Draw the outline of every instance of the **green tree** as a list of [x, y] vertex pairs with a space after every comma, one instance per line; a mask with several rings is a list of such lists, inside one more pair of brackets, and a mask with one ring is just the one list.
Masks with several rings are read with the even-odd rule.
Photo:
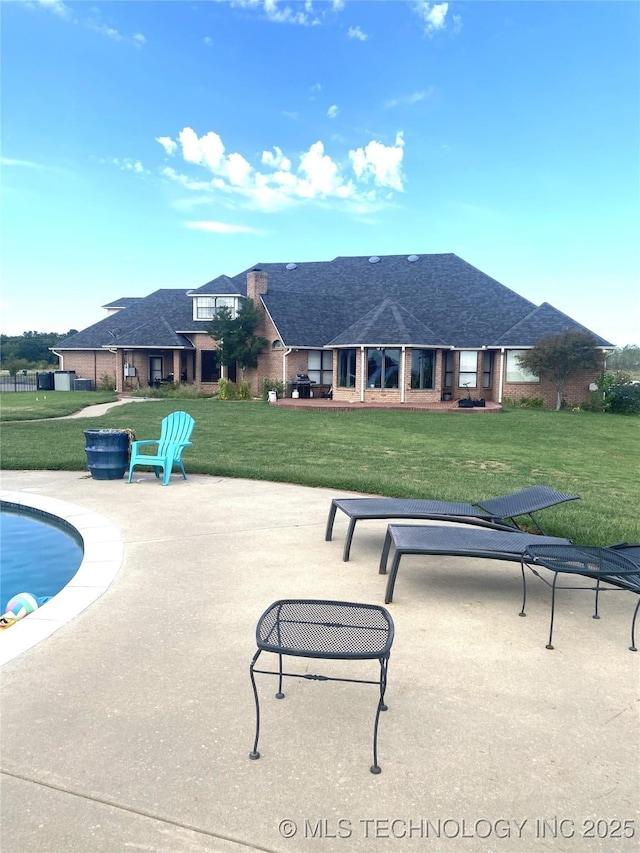
[[557, 393], [556, 410], [561, 409], [563, 388], [568, 377], [576, 371], [600, 368], [602, 363], [602, 355], [592, 334], [586, 331], [576, 330], [565, 330], [556, 334], [549, 334], [539, 339], [531, 350], [518, 357], [520, 365], [526, 370], [543, 378], [549, 378], [554, 385]]
[[76, 333], [76, 330], [71, 330], [65, 334], [61, 334], [52, 332], [46, 333], [34, 331], [25, 331], [21, 336], [11, 336], [4, 334], [0, 334], [0, 360], [3, 368], [15, 373], [15, 369], [37, 369], [58, 364], [58, 358], [50, 351], [50, 347], [54, 347], [65, 338]]
[[615, 349], [607, 359], [607, 366], [615, 370], [636, 371], [640, 369], [640, 346], [630, 344]]
[[219, 308], [215, 318], [207, 325], [207, 333], [219, 343], [218, 352], [221, 364], [228, 367], [236, 362], [241, 369], [257, 367], [258, 357], [269, 341], [255, 334], [260, 321], [260, 315], [252, 299], [246, 299], [242, 303], [236, 315], [227, 307]]

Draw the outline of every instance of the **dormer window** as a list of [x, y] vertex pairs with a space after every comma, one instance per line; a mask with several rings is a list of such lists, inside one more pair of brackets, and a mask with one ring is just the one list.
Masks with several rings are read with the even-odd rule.
[[212, 320], [217, 314], [221, 307], [229, 308], [232, 313], [232, 317], [236, 315], [238, 308], [238, 297], [234, 296], [200, 296], [194, 298], [194, 319], [199, 320]]

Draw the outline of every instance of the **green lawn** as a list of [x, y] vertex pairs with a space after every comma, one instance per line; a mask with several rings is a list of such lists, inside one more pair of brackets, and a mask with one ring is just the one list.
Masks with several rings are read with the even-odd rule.
[[[26, 393], [2, 395], [2, 466], [6, 469], [45, 469], [86, 470], [84, 428], [133, 428], [138, 438], [157, 438], [162, 417], [176, 409], [186, 410], [195, 417], [194, 445], [184, 455], [187, 472], [278, 481], [388, 495], [469, 501], [492, 497], [541, 482], [562, 491], [580, 494], [583, 499], [544, 512], [545, 532], [596, 545], [625, 541], [640, 542], [639, 497], [640, 419], [583, 412], [512, 410], [499, 415], [370, 410], [347, 412], [297, 411], [257, 402], [221, 402], [217, 400], [164, 400], [117, 407], [101, 418], [12, 423], [16, 409], [6, 405], [7, 398], [32, 396]], [[78, 392], [71, 393], [77, 402], [85, 403]], [[88, 395], [91, 402], [100, 402], [95, 393]]]

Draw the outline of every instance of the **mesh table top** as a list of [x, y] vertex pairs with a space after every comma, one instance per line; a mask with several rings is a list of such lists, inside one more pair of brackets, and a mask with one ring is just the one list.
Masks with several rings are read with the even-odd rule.
[[349, 602], [293, 599], [277, 601], [270, 606], [260, 618], [256, 631], [256, 641], [259, 649], [282, 654], [315, 658], [356, 659], [370, 659], [388, 656], [393, 640], [394, 628], [391, 616], [383, 607]]
[[623, 546], [618, 548], [576, 545], [548, 545], [532, 543], [527, 547], [524, 560], [555, 572], [576, 574], [606, 580], [617, 585], [640, 592], [640, 548], [636, 546]]

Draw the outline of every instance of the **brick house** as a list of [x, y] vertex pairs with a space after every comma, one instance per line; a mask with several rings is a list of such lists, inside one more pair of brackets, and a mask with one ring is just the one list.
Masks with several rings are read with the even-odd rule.
[[[547, 303], [537, 306], [451, 253], [419, 256], [342, 257], [326, 262], [261, 264], [235, 276], [222, 275], [196, 289], [160, 289], [143, 298], [122, 298], [106, 305], [108, 317], [56, 345], [61, 367], [98, 384], [105, 375], [115, 382], [117, 390], [144, 387], [167, 379], [195, 384], [207, 391], [215, 391], [220, 377], [250, 380], [254, 393], [259, 394], [265, 378], [281, 380], [291, 390], [295, 375], [308, 374], [315, 394], [332, 389], [334, 399], [353, 402], [421, 404], [467, 396], [500, 402], [507, 398], [540, 397], [548, 407], [555, 406], [555, 387], [523, 372], [516, 357], [545, 334], [584, 327]], [[245, 297], [253, 299], [262, 316], [258, 333], [270, 342], [259, 358], [258, 368], [243, 372], [220, 366], [215, 342], [205, 328], [221, 305], [235, 309]], [[597, 376], [584, 374], [571, 377], [563, 391], [568, 402], [575, 404], [589, 400], [588, 386]], [[594, 334], [603, 355], [614, 345]]]

